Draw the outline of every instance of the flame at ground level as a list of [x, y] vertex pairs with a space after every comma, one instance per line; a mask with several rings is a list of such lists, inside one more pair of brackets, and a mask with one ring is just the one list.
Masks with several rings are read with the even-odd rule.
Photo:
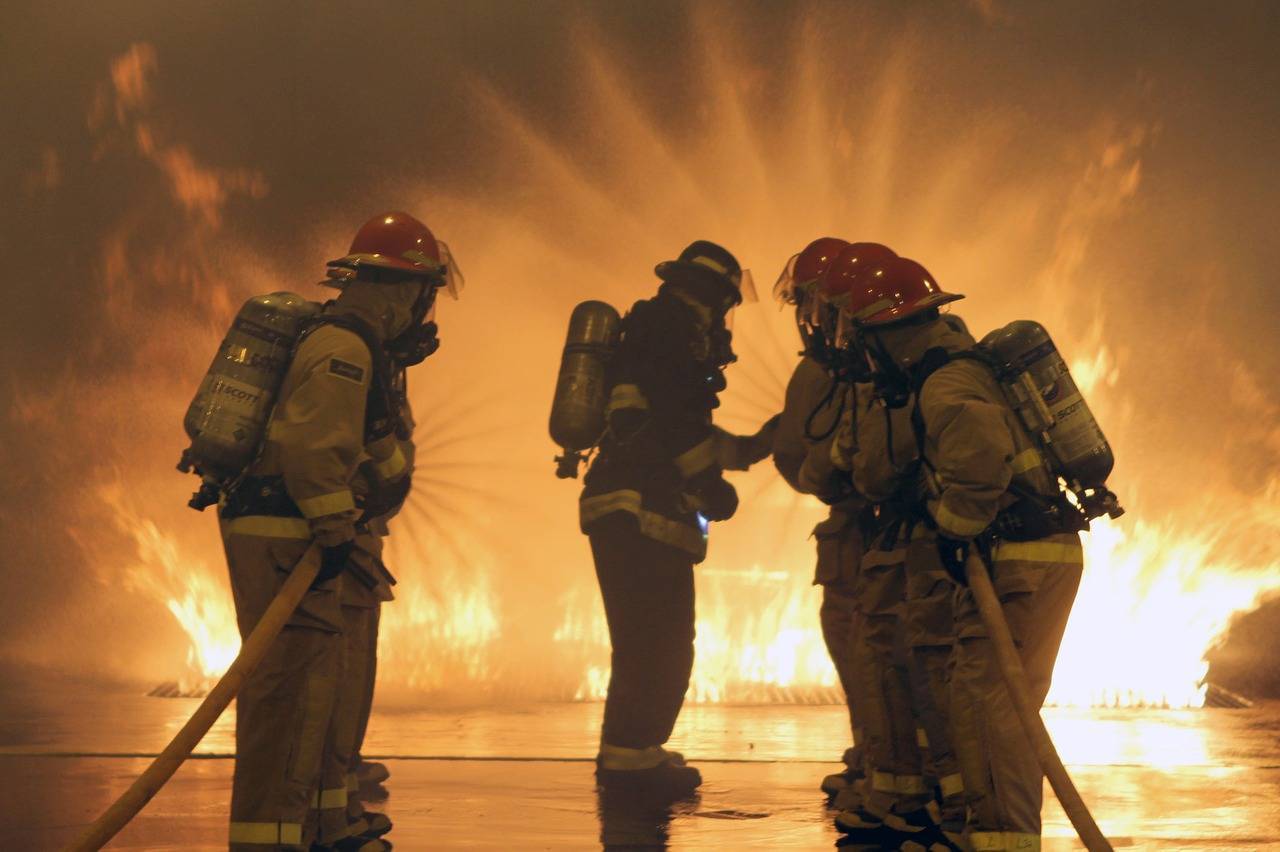
[[[1259, 571], [1215, 561], [1216, 536], [1210, 532], [1179, 535], [1157, 524], [1102, 521], [1085, 537], [1086, 571], [1058, 661], [1049, 703], [1065, 705], [1196, 707], [1204, 702], [1205, 655], [1236, 613], [1254, 607], [1260, 592]], [[817, 622], [822, 590], [811, 584], [809, 565], [783, 570], [754, 566], [746, 570], [700, 569], [695, 668], [688, 697], [692, 702], [832, 702], [842, 696]], [[431, 580], [431, 589], [401, 587], [400, 599], [384, 607], [379, 683], [423, 691], [502, 690], [503, 605], [481, 567], [466, 572], [446, 571]], [[130, 587], [164, 605], [190, 640], [183, 684], [209, 683], [225, 671], [240, 644], [227, 584], [206, 561], [189, 557], [177, 539], [131, 511], [118, 493], [104, 492], [133, 536], [138, 552], [127, 574]], [[583, 584], [561, 596], [561, 622], [547, 638], [525, 637], [530, 645], [550, 648], [568, 670], [582, 673], [576, 685], [541, 682], [545, 698], [603, 699], [609, 678], [609, 640], [597, 591]]]

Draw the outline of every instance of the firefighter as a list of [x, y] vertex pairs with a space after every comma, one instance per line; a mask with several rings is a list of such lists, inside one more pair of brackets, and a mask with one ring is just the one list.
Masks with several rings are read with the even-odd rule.
[[824, 640], [846, 699], [850, 721], [851, 744], [841, 757], [846, 769], [823, 778], [820, 787], [827, 795], [835, 797], [861, 777], [859, 710], [855, 709], [860, 691], [852, 666], [852, 644], [858, 615], [853, 587], [862, 548], [859, 518], [864, 505], [843, 473], [829, 468], [824, 476], [806, 459], [829, 457], [841, 414], [850, 401], [850, 387], [835, 376], [831, 342], [824, 333], [821, 313], [828, 307], [818, 301], [817, 283], [829, 264], [849, 243], [839, 238], [825, 237], [814, 240], [790, 260], [775, 286], [775, 298], [793, 307], [803, 347], [802, 355], [787, 385], [783, 412], [773, 442], [773, 462], [781, 475], [796, 492], [813, 494], [830, 507], [828, 516], [812, 530], [818, 546], [814, 583], [823, 587], [819, 614]]
[[[915, 587], [909, 565], [921, 561], [909, 543], [915, 520], [903, 511], [894, 489], [865, 475], [865, 459], [885, 460], [884, 465], [908, 464], [916, 455], [909, 421], [901, 407], [887, 408], [864, 357], [846, 347], [847, 321], [841, 321], [835, 358], [851, 382], [854, 401], [843, 419], [826, 468], [851, 471], [855, 488], [872, 507], [863, 517], [866, 542], [854, 594], [863, 616], [851, 651], [862, 694], [866, 781], [856, 789], [836, 796], [837, 825], [845, 831], [885, 843], [896, 834], [940, 843], [926, 807], [935, 796], [935, 784], [945, 792], [947, 825], [958, 834], [964, 825], [955, 825], [957, 804], [963, 822], [960, 782], [943, 713], [931, 694], [928, 665], [937, 656], [922, 649], [941, 647], [944, 673], [951, 633], [949, 608], [931, 633], [924, 623], [939, 613], [924, 606], [924, 600], [936, 601], [938, 590]], [[858, 280], [868, 269], [895, 262], [896, 256], [887, 249], [874, 255], [854, 247], [837, 256], [824, 277], [821, 292], [824, 301], [845, 306], [858, 295]]]
[[[885, 742], [891, 749], [892, 774], [911, 776], [906, 783], [895, 778], [894, 795], [900, 802], [905, 789], [914, 786], [914, 777], [923, 767], [926, 793], [935, 783], [942, 831], [955, 843], [964, 828], [965, 808], [963, 783], [956, 755], [950, 709], [950, 666], [954, 641], [953, 584], [939, 560], [934, 536], [917, 495], [920, 473], [919, 453], [910, 417], [914, 397], [899, 402], [887, 393], [877, 397], [858, 423], [852, 465], [853, 480], [858, 490], [879, 507], [880, 525], [886, 529], [877, 543], [877, 558], [883, 553], [896, 554], [893, 560], [878, 560], [887, 583], [897, 587], [893, 598], [901, 600], [901, 614], [910, 685], [898, 678], [892, 689], [899, 696], [910, 696], [919, 728], [918, 749], [912, 749], [910, 727], [903, 718]], [[954, 330], [968, 334], [962, 319], [948, 314], [941, 319]], [[890, 652], [882, 648], [881, 659]]]
[[[870, 360], [883, 401], [905, 413], [922, 464], [908, 486], [926, 527], [911, 544], [933, 552], [920, 561], [939, 565], [958, 587], [954, 600], [955, 662], [950, 688], [950, 708], [968, 812], [967, 841], [974, 850], [1039, 849], [1043, 776], [1002, 683], [987, 633], [966, 584], [965, 559], [972, 547], [989, 563], [995, 587], [1038, 704], [1047, 694], [1053, 666], [1082, 574], [1079, 512], [1041, 511], [1062, 501], [1058, 483], [1009, 404], [992, 370], [980, 359], [966, 356], [976, 345], [967, 331], [940, 318], [938, 307], [963, 297], [944, 292], [920, 264], [902, 257], [876, 266], [858, 276], [845, 309], [859, 349]], [[995, 531], [1017, 529], [1017, 535]]]
[[608, 367], [607, 429], [596, 458], [586, 475], [580, 503], [581, 530], [589, 537], [612, 643], [612, 667], [597, 765], [597, 780], [602, 788], [659, 790], [676, 797], [691, 793], [702, 781], [698, 771], [665, 747], [680, 709], [692, 669], [694, 630], [694, 565], [705, 559], [708, 522], [728, 520], [738, 508], [737, 491], [723, 478], [711, 415], [726, 384], [722, 370], [735, 359], [725, 317], [742, 300], [745, 274], [732, 254], [716, 244], [697, 240], [674, 260], [659, 264], [654, 271], [662, 281], [656, 297], [637, 302], [622, 321], [620, 341]]
[[439, 288], [453, 287], [455, 266], [424, 224], [405, 213], [393, 212], [374, 217], [359, 230], [347, 255], [329, 265], [342, 290], [296, 344], [259, 457], [227, 495], [219, 514], [241, 634], [248, 636], [288, 573], [313, 540], [322, 547], [321, 567], [314, 586], [237, 699], [237, 758], [234, 772], [229, 839], [232, 850], [308, 849], [377, 851], [390, 848], [386, 842], [353, 833], [344, 815], [348, 804], [345, 779], [321, 786], [322, 767], [332, 763], [334, 709], [345, 687], [344, 588], [371, 566], [368, 521], [380, 511], [359, 482], [370, 469], [402, 498], [409, 485], [403, 444], [409, 437], [402, 409], [404, 368], [421, 361], [437, 347], [435, 324], [428, 319]]

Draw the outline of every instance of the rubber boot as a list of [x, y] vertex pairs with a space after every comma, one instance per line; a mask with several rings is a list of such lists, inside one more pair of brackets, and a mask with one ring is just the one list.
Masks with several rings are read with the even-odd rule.
[[698, 770], [686, 764], [682, 755], [656, 746], [645, 749], [633, 749], [603, 745], [597, 760], [596, 778], [599, 786], [617, 791], [630, 790], [656, 796], [666, 796], [674, 800], [692, 794], [701, 783], [701, 776]]
[[368, 787], [380, 785], [389, 779], [390, 773], [386, 765], [379, 762], [362, 761], [356, 767], [355, 773], [358, 784], [362, 787]]

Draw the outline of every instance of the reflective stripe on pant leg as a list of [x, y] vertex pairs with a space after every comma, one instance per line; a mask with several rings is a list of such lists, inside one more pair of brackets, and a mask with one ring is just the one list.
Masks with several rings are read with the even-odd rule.
[[319, 826], [319, 835], [316, 840], [325, 845], [331, 845], [351, 835], [353, 830], [348, 818], [349, 795], [345, 785], [339, 788], [330, 788], [317, 790], [313, 799], [312, 807], [318, 812]]
[[963, 776], [959, 773], [953, 773], [939, 778], [939, 786], [941, 795], [945, 799], [954, 796], [958, 796], [964, 793], [964, 789]]
[[229, 829], [229, 843], [234, 844], [259, 845], [300, 845], [302, 841], [302, 825], [298, 823], [254, 822], [231, 822]]
[[653, 768], [667, 762], [667, 753], [659, 746], [653, 746], [641, 749], [623, 747], [602, 743], [599, 752], [599, 762], [602, 769], [630, 771]]
[[1041, 848], [1041, 837], [1036, 834], [1013, 832], [972, 832], [969, 836], [969, 840], [974, 852], [1005, 852], [1012, 849], [1018, 852], [1038, 852]]

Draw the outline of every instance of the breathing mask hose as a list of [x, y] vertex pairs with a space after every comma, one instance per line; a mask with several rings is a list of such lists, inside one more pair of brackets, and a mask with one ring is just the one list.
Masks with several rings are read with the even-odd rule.
[[829, 389], [822, 399], [811, 411], [805, 420], [804, 429], [804, 434], [807, 439], [815, 443], [823, 441], [830, 437], [837, 429], [843, 416], [846, 403], [846, 396], [841, 394], [830, 426], [820, 435], [815, 435], [813, 431], [813, 424], [819, 412], [823, 409], [829, 407], [841, 384], [839, 378], [833, 378]]

